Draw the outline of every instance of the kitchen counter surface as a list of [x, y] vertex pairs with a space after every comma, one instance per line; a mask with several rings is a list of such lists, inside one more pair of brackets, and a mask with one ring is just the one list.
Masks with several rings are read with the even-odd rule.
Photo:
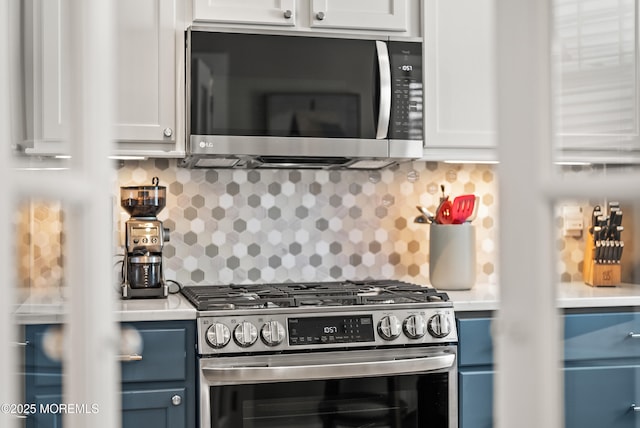
[[[197, 310], [180, 294], [171, 294], [165, 299], [144, 299], [118, 300], [115, 304], [115, 315], [117, 320], [123, 322], [149, 321], [182, 320], [195, 319]], [[64, 319], [64, 305], [63, 298], [59, 295], [32, 295], [25, 298], [24, 303], [17, 306], [15, 313], [17, 324], [35, 324], [62, 323]]]
[[[563, 309], [578, 308], [605, 308], [640, 306], [640, 284], [623, 284], [613, 287], [591, 287], [581, 282], [559, 283], [558, 290], [558, 307]], [[446, 291], [453, 302], [456, 312], [487, 311], [497, 310], [499, 306], [499, 287], [495, 284], [476, 284], [471, 290], [463, 291]]]

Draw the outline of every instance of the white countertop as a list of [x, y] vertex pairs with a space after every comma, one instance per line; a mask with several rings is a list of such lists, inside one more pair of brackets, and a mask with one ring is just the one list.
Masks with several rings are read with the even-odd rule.
[[[613, 287], [592, 287], [580, 282], [558, 284], [558, 308], [591, 308], [640, 306], [640, 284], [623, 284]], [[113, 306], [117, 321], [125, 322], [177, 320], [196, 319], [197, 310], [180, 294], [173, 294], [164, 299], [145, 299], [117, 300]], [[16, 322], [24, 324], [63, 323], [65, 315], [62, 295], [33, 294], [23, 298], [24, 302], [16, 307]], [[499, 309], [499, 286], [495, 284], [476, 284], [471, 290], [461, 291], [446, 291], [453, 302], [456, 312], [492, 311]]]
[[[558, 307], [563, 309], [574, 308], [588, 308], [619, 307], [640, 306], [640, 284], [623, 284], [613, 287], [593, 287], [580, 282], [572, 282], [570, 283], [559, 283], [558, 288]], [[453, 303], [456, 312], [475, 311], [491, 311], [499, 309], [499, 286], [495, 284], [476, 284], [471, 290], [461, 291], [446, 291]]]
[[[166, 298], [117, 300], [114, 305], [114, 309], [116, 320], [123, 322], [150, 321], [179, 320], [195, 319], [197, 311], [181, 294], [171, 294]], [[65, 321], [65, 312], [63, 299], [61, 295], [38, 294], [27, 296], [23, 303], [15, 307], [16, 322], [20, 324], [30, 324], [61, 323]]]

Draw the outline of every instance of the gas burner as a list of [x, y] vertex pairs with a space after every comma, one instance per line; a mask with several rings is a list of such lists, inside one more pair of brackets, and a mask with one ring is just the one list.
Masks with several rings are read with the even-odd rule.
[[414, 303], [447, 302], [449, 299], [446, 293], [439, 292], [433, 288], [392, 280], [367, 280], [361, 281], [325, 282], [225, 285], [187, 286], [183, 288], [182, 292], [198, 310], [212, 310], [255, 309], [312, 306], [320, 307], [329, 306], [334, 307], [341, 306], [372, 305]]

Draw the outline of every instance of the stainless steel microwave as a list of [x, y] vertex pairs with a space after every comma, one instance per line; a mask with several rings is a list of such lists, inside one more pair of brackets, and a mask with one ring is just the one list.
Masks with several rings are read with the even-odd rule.
[[423, 149], [423, 100], [422, 45], [419, 41], [367, 39], [275, 34], [250, 34], [191, 29], [187, 33], [187, 95], [187, 156], [181, 164], [186, 167], [305, 168], [338, 168], [375, 169], [384, 167], [401, 160], [421, 158]]

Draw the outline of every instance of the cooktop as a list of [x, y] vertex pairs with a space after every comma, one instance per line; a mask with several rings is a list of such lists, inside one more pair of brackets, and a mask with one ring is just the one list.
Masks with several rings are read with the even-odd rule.
[[448, 294], [432, 288], [395, 280], [364, 280], [358, 281], [315, 282], [291, 283], [211, 285], [184, 286], [181, 293], [200, 311], [245, 309], [270, 309], [311, 306], [318, 307], [335, 307], [359, 305], [399, 304], [410, 303], [449, 302]]

